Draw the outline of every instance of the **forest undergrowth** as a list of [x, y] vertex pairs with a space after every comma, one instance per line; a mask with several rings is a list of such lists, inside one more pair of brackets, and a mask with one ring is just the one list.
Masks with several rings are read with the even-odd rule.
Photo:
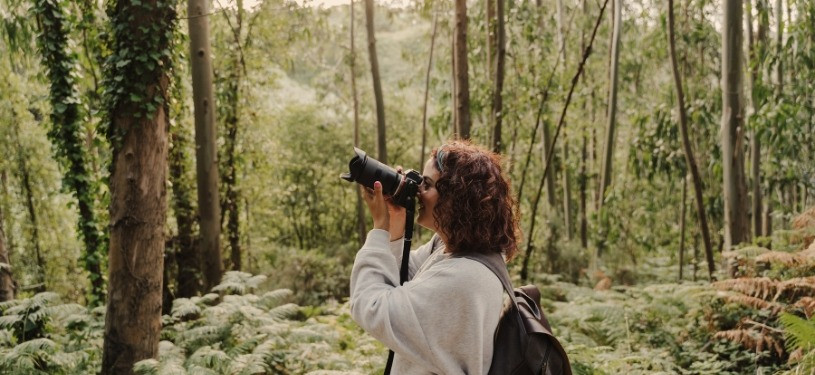
[[[791, 230], [777, 230], [771, 238], [757, 238], [752, 245], [722, 254], [729, 277], [711, 284], [706, 281], [613, 287], [601, 290], [565, 282], [552, 275], [541, 275], [533, 281], [543, 290], [543, 307], [570, 356], [575, 374], [812, 374], [815, 370], [815, 245], [815, 207], [793, 221]], [[268, 289], [267, 276], [228, 271], [221, 284], [204, 296], [174, 299], [171, 314], [163, 316], [159, 358], [140, 361], [134, 367], [137, 374], [379, 374], [384, 367], [386, 349], [351, 321], [347, 303], [329, 301], [317, 306], [301, 306], [290, 302], [301, 299], [288, 289]], [[96, 374], [100, 369], [104, 328], [104, 306], [91, 309], [77, 304], [63, 304], [56, 293], [46, 292], [0, 304], [0, 374]]]

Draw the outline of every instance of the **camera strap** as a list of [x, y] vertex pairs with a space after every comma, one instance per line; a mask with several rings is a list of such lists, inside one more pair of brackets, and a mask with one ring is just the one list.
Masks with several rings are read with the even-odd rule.
[[[414, 218], [416, 197], [410, 197], [406, 203], [406, 213], [405, 230], [403, 246], [402, 259], [400, 267], [400, 286], [406, 283], [408, 276], [410, 251], [411, 247], [414, 228]], [[390, 349], [389, 352], [386, 367], [384, 373], [386, 375], [390, 375], [395, 353]], [[405, 183], [405, 179], [403, 178], [399, 188]]]

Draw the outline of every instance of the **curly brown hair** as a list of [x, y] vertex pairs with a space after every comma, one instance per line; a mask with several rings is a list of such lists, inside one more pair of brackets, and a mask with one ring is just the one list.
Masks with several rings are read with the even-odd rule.
[[448, 239], [447, 250], [454, 254], [464, 254], [470, 252], [479, 252], [486, 253], [495, 252], [504, 253], [508, 262], [516, 255], [520, 236], [519, 223], [515, 201], [512, 195], [509, 181], [503, 173], [501, 166], [501, 157], [497, 154], [467, 141], [453, 141], [431, 151], [433, 164], [441, 172], [435, 184], [439, 195], [434, 211], [435, 224]]

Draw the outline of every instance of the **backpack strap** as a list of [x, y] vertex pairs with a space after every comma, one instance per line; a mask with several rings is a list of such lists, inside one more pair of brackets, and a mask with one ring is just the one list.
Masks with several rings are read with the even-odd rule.
[[518, 307], [514, 297], [514, 292], [506, 266], [506, 264], [502, 256], [498, 253], [489, 254], [474, 252], [460, 256], [477, 261], [485, 266], [497, 276], [502, 283], [504, 289], [511, 298], [516, 308]]

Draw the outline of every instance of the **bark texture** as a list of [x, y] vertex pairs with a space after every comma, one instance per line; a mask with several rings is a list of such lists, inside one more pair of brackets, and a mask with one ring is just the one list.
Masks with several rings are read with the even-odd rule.
[[471, 123], [470, 115], [468, 65], [467, 54], [467, 7], [466, 0], [455, 0], [455, 21], [454, 44], [454, 65], [456, 86], [455, 95], [455, 117], [456, 123], [455, 127], [458, 131], [458, 136], [462, 139], [469, 139]]
[[377, 121], [377, 159], [384, 164], [388, 164], [386, 141], [386, 127], [384, 101], [378, 62], [376, 47], [374, 20], [374, 0], [365, 0], [366, 25], [369, 57], [374, 91]]
[[188, 4], [190, 45], [195, 127], [197, 189], [198, 199], [200, 236], [199, 248], [203, 263], [204, 289], [206, 291], [219, 284], [223, 271], [220, 244], [220, 203], [218, 185], [218, 170], [215, 121], [215, 107], [208, 18], [209, 8], [207, 0], [189, 0]]
[[724, 205], [724, 250], [729, 251], [732, 246], [749, 240], [749, 221], [746, 180], [744, 162], [744, 117], [742, 67], [742, 19], [743, 13], [742, 2], [737, 0], [723, 0], [722, 69], [722, 86], [723, 110], [721, 124], [721, 138], [723, 173]]

